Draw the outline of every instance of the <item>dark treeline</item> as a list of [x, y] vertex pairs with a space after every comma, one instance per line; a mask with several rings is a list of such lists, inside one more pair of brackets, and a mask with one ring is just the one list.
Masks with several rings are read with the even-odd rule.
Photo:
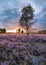
[[46, 34], [46, 30], [42, 30], [37, 32], [40, 34]]
[[0, 33], [6, 33], [6, 29], [4, 28], [0, 28]]

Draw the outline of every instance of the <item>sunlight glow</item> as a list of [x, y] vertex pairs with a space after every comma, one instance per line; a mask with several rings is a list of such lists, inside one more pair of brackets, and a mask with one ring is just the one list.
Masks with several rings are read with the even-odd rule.
[[20, 34], [22, 31], [22, 29], [25, 34], [26, 32], [26, 30], [22, 28], [19, 28], [14, 30], [8, 30], [5, 32], [10, 33], [18, 33], [18, 30], [19, 29], [20, 29]]
[[8, 32], [15, 33], [16, 33], [16, 30], [8, 30], [5, 32], [7, 32], [10, 33]]

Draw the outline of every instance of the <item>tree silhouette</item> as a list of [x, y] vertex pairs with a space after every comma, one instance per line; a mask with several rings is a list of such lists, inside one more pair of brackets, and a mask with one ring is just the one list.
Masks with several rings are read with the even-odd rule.
[[18, 29], [18, 33], [20, 33], [21, 29]]
[[22, 9], [22, 15], [19, 22], [20, 26], [21, 26], [26, 29], [27, 36], [29, 36], [29, 30], [28, 32], [29, 28], [30, 26], [31, 28], [31, 25], [35, 22], [32, 22], [34, 15], [33, 11], [34, 13], [34, 11], [32, 7], [30, 6], [32, 5], [29, 5], [25, 7]]
[[2, 30], [2, 33], [6, 33], [6, 29], [4, 27]]
[[22, 33], [24, 33], [23, 29], [21, 32]]
[[46, 34], [46, 30], [42, 30], [37, 32], [40, 34]]
[[6, 33], [6, 29], [5, 28], [1, 29], [0, 27], [0, 33]]

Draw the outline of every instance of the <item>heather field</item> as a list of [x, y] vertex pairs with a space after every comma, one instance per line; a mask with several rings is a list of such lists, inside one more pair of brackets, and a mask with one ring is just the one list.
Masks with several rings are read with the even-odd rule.
[[26, 35], [27, 34], [0, 34], [0, 65], [46, 65], [46, 35], [40, 34], [30, 34], [28, 38]]

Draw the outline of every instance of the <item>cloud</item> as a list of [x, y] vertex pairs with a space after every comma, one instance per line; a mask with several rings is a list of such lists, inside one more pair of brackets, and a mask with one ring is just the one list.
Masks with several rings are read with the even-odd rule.
[[[29, 4], [32, 4], [30, 5], [34, 8], [35, 12], [35, 19], [37, 19], [37, 21], [35, 25], [33, 26], [36, 28], [45, 28], [46, 26], [46, 21], [45, 23], [46, 19], [46, 13], [45, 15], [46, 11], [46, 8], [45, 10], [46, 6], [46, 0], [6, 0], [8, 1], [4, 0], [0, 0], [0, 26], [4, 27], [11, 28], [17, 25], [19, 24], [17, 24], [21, 14], [21, 9]], [[42, 25], [41, 26], [41, 24], [42, 24]]]
[[[43, 8], [39, 13], [39, 14], [37, 14], [35, 18], [37, 18], [37, 24], [39, 24], [39, 29], [46, 29], [46, 8]], [[38, 26], [38, 25], [37, 26]]]
[[9, 21], [11, 19], [16, 18], [14, 19], [18, 18], [19, 15], [20, 17], [19, 11], [18, 13], [16, 9], [6, 9], [8, 10], [5, 9], [0, 15], [0, 19], [2, 22], [3, 20], [5, 24], [6, 21]]

